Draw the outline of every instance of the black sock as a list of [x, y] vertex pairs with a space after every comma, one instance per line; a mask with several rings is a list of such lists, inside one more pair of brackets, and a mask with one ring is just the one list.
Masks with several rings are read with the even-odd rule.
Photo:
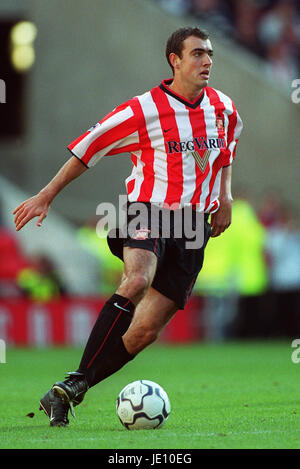
[[128, 299], [115, 293], [105, 304], [98, 317], [87, 342], [79, 367], [77, 371], [84, 374], [90, 387], [96, 384], [117, 371], [129, 361], [135, 357], [126, 350], [123, 342], [122, 337], [127, 330], [131, 322], [135, 307], [133, 303]]
[[122, 337], [119, 337], [111, 346], [109, 350], [109, 358], [103, 358], [101, 362], [96, 362], [92, 370], [88, 370], [87, 379], [90, 388], [98, 383], [111, 375], [122, 368], [125, 364], [132, 360], [135, 356], [128, 353], [123, 341]]

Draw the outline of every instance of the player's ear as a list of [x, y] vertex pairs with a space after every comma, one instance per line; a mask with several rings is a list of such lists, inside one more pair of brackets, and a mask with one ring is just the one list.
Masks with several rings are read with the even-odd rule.
[[178, 69], [180, 64], [180, 59], [178, 55], [172, 52], [171, 54], [170, 52], [169, 58], [170, 62], [172, 65], [174, 69]]

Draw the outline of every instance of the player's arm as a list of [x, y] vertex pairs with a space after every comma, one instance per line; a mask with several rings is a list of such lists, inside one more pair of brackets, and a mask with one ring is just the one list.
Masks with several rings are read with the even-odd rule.
[[122, 153], [135, 150], [139, 148], [138, 121], [131, 107], [132, 99], [116, 108], [108, 115], [78, 138], [68, 145], [68, 149], [76, 156], [72, 156], [45, 188], [41, 190], [38, 194], [24, 202], [14, 210], [16, 230], [18, 231], [34, 217], [39, 217], [36, 225], [40, 226], [49, 211], [50, 205], [55, 196], [69, 183], [74, 179], [81, 175], [87, 168], [95, 165], [102, 157], [106, 155]]
[[37, 226], [41, 226], [42, 222], [46, 217], [53, 200], [60, 191], [73, 180], [80, 176], [84, 172], [88, 169], [86, 166], [73, 155], [62, 167], [51, 181], [37, 194], [19, 205], [14, 211], [16, 231], [18, 231], [32, 219], [36, 217], [39, 217], [37, 221]]
[[222, 168], [222, 172], [221, 179], [219, 200], [220, 204], [218, 211], [212, 214], [211, 217], [212, 237], [217, 237], [222, 233], [230, 226], [232, 217], [232, 206], [233, 200], [231, 190], [232, 169], [232, 165]]
[[233, 102], [232, 103], [232, 109], [228, 116], [229, 122], [227, 134], [227, 148], [223, 156], [224, 158], [221, 179], [219, 200], [220, 204], [218, 211], [211, 215], [212, 237], [217, 237], [222, 233], [230, 226], [232, 217], [232, 208], [233, 200], [231, 192], [232, 167], [232, 163], [235, 158], [236, 148], [243, 126], [242, 121]]

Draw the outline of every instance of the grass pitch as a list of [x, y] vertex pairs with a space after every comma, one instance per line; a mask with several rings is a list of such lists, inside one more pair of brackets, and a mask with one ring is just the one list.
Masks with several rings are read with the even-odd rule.
[[[84, 402], [76, 410], [76, 419], [70, 418], [70, 425], [66, 428], [51, 428], [44, 413], [38, 411], [39, 399], [55, 381], [64, 378], [64, 372], [75, 370], [81, 356], [81, 349], [74, 348], [26, 349], [7, 349], [5, 364], [0, 364], [0, 448], [30, 448], [59, 449], [63, 448], [134, 449], [195, 449], [214, 448], [218, 449], [285, 448], [300, 448], [300, 407], [299, 374], [300, 364], [294, 364], [291, 359], [292, 349], [290, 343], [232, 343], [179, 346], [152, 345], [116, 374], [89, 390]], [[120, 424], [115, 411], [116, 398], [123, 386], [137, 379], [149, 379], [162, 385], [169, 395], [172, 409], [166, 425], [159, 430], [128, 431]], [[27, 417], [28, 413], [35, 413], [33, 418]]]

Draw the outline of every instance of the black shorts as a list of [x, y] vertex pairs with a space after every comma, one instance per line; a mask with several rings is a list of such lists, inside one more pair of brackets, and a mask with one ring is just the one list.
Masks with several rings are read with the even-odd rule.
[[[151, 217], [151, 213], [155, 207], [149, 203], [143, 203], [148, 209], [146, 218], [137, 225], [137, 229], [126, 236], [126, 231], [114, 230], [110, 231], [107, 239], [111, 252], [118, 257], [123, 260], [123, 246], [144, 249], [154, 252], [158, 259], [157, 270], [151, 286], [158, 291], [175, 302], [179, 309], [184, 309], [186, 303], [191, 293], [197, 277], [203, 265], [204, 255], [204, 250], [211, 233], [211, 228], [208, 222], [208, 214], [202, 215], [203, 243], [201, 247], [187, 249], [187, 241], [193, 241], [193, 238], [176, 234], [175, 226], [178, 220], [178, 216], [184, 220], [185, 215], [183, 210], [169, 211], [170, 215], [170, 230], [167, 238], [162, 231], [162, 222], [160, 218], [159, 223], [159, 227], [155, 226], [156, 231], [154, 237], [153, 221]], [[191, 227], [195, 231], [196, 227], [199, 222], [199, 214], [191, 209], [190, 214]], [[128, 215], [128, 224], [136, 215]], [[127, 212], [130, 205], [132, 204], [127, 204]]]

